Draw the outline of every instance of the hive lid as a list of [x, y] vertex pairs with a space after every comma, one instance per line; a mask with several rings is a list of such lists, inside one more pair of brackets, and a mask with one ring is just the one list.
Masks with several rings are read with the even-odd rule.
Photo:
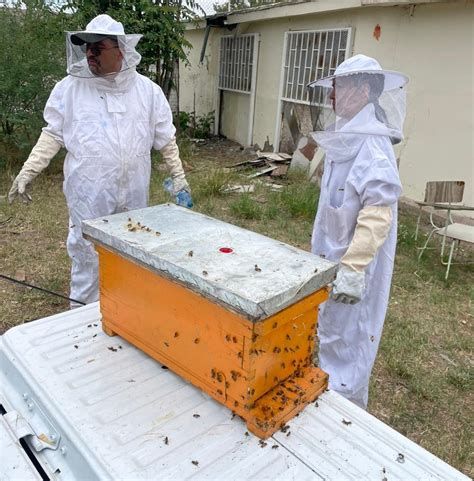
[[227, 306], [254, 321], [268, 317], [325, 286], [333, 280], [337, 265], [310, 253], [262, 235], [171, 204], [164, 204], [142, 209], [108, 216], [82, 222], [82, 229], [85, 237], [145, 266], [154, 272], [180, 283], [204, 296]]

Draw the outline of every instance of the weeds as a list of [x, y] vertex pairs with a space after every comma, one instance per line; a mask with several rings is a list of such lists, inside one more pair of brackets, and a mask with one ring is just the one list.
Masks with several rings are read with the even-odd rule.
[[253, 220], [258, 220], [263, 218], [264, 209], [253, 200], [249, 194], [243, 193], [245, 194], [240, 195], [238, 199], [231, 202], [230, 204], [231, 212], [237, 217], [242, 219]]

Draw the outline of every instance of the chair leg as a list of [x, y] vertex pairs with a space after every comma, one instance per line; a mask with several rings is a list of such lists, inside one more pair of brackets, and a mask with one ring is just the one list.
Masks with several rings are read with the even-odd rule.
[[424, 252], [427, 247], [427, 246], [431, 239], [435, 230], [432, 230], [429, 235], [425, 243], [421, 249], [419, 256], [418, 255], [418, 260], [421, 260], [421, 258]]
[[448, 260], [446, 273], [445, 278], [445, 280], [447, 280], [449, 275], [450, 268], [453, 254], [454, 248], [459, 242], [458, 240], [453, 239], [452, 243], [451, 244], [449, 256]]
[[420, 210], [417, 221], [415, 235], [415, 242], [417, 239], [419, 230], [419, 226], [422, 213], [422, 212], [421, 208]]

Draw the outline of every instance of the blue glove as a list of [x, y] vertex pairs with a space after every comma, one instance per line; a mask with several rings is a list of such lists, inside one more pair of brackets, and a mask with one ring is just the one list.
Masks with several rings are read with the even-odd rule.
[[180, 206], [188, 208], [192, 208], [193, 206], [193, 202], [190, 193], [185, 190], [182, 190], [177, 193], [176, 198], [176, 204]]

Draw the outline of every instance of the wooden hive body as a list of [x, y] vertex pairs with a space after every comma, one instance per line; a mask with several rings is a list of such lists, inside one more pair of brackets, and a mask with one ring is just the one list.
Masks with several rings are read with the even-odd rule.
[[95, 242], [99, 257], [100, 283], [100, 300], [104, 331], [110, 335], [118, 334], [210, 395], [246, 420], [250, 431], [263, 438], [268, 437], [319, 395], [327, 386], [327, 375], [313, 364], [312, 359], [315, 341], [318, 305], [328, 297], [325, 285], [299, 299], [268, 315], [263, 314], [257, 319], [246, 311], [192, 287], [169, 273], [157, 271], [136, 258], [105, 244], [103, 238], [99, 240], [86, 233]]

